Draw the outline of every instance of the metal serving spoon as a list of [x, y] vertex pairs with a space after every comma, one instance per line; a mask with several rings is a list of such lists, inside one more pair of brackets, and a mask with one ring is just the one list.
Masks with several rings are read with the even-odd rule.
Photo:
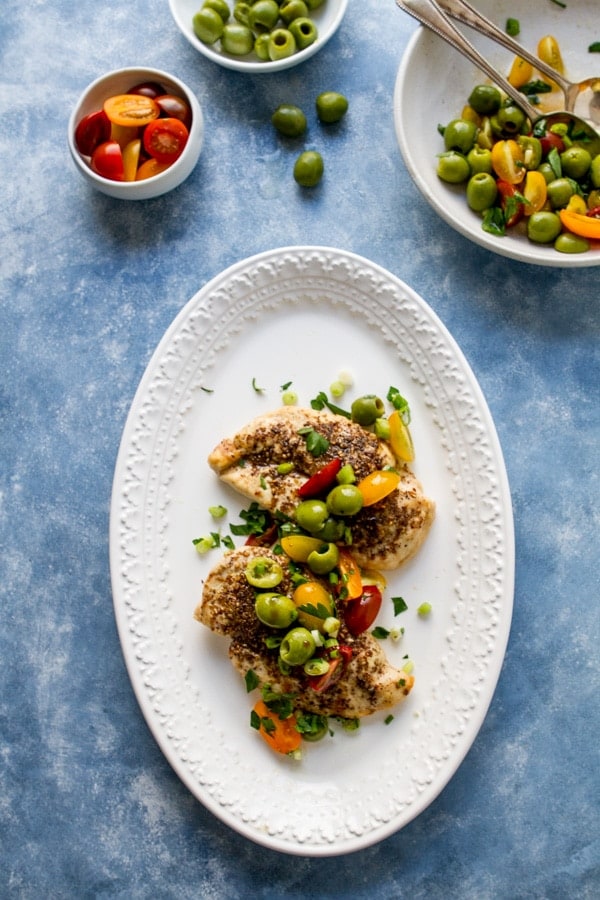
[[488, 62], [457, 28], [434, 0], [396, 0], [397, 6], [436, 33], [492, 79], [496, 85], [512, 98], [528, 117], [533, 125], [539, 121], [545, 121], [547, 129], [558, 123], [568, 125], [573, 142], [583, 143], [593, 157], [600, 152], [600, 133], [583, 119], [566, 110], [542, 114]]
[[528, 51], [498, 26], [464, 0], [438, 0], [438, 4], [449, 16], [466, 24], [475, 30], [495, 41], [533, 65], [539, 71], [557, 84], [565, 96], [565, 109], [595, 123], [600, 124], [600, 76], [591, 77], [576, 83], [570, 81], [532, 53]]

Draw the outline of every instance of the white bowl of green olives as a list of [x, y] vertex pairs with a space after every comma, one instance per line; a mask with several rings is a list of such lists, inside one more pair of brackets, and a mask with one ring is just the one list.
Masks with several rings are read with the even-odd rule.
[[266, 73], [286, 69], [305, 61], [321, 49], [339, 28], [347, 7], [348, 0], [249, 0], [245, 3], [238, 0], [169, 0], [170, 11], [177, 25], [186, 39], [207, 58], [226, 68], [249, 73]]
[[[469, 163], [470, 169], [463, 178], [456, 176], [456, 184], [445, 180], [438, 173], [447, 149], [446, 130], [455, 128], [453, 123], [462, 122], [475, 91], [492, 87], [488, 79], [437, 35], [418, 27], [408, 45], [398, 71], [394, 95], [394, 121], [399, 146], [408, 171], [423, 196], [446, 223], [473, 242], [498, 255], [532, 264], [567, 268], [600, 266], [600, 239], [580, 237], [559, 224], [564, 203], [570, 203], [572, 193], [582, 193], [590, 213], [595, 212], [599, 188], [598, 182], [599, 162], [591, 158], [591, 166], [581, 178], [572, 173], [565, 155], [570, 152], [567, 145], [557, 149], [552, 168], [559, 164], [562, 171], [548, 174], [545, 156], [531, 167], [545, 175], [547, 199], [539, 210], [521, 206], [521, 218], [510, 225], [511, 204], [506, 202], [505, 233], [495, 233], [495, 220], [485, 222], [487, 214], [503, 207], [504, 196], [500, 192], [496, 165], [491, 168], [498, 189], [491, 207], [481, 198], [469, 206], [468, 189], [473, 177], [483, 185], [487, 176], [476, 175], [481, 169], [481, 159]], [[576, 4], [569, 4], [568, 16], [560, 4], [520, 4], [516, 13], [513, 0], [476, 0], [476, 8], [503, 29], [509, 17], [518, 16], [519, 33], [517, 41], [535, 54], [540, 38], [552, 34], [560, 46], [566, 77], [575, 82], [594, 73], [594, 56], [587, 52], [589, 24], [597, 10], [597, 0], [581, 0]], [[508, 76], [515, 55], [469, 29], [468, 38], [498, 70]], [[577, 222], [573, 226], [595, 234], [597, 228]], [[517, 195], [525, 192], [526, 178], [514, 185]], [[528, 139], [519, 130], [515, 137], [520, 146]], [[556, 194], [558, 187], [569, 190], [562, 198]], [[468, 157], [471, 152], [466, 145], [460, 155]], [[480, 109], [481, 120], [476, 120], [479, 128], [486, 114]], [[527, 155], [522, 162], [529, 172]], [[499, 111], [509, 116], [509, 108]]]

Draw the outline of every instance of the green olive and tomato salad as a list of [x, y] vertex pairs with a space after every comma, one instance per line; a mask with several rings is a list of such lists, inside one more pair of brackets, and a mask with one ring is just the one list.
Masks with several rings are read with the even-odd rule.
[[166, 90], [164, 86], [156, 82], [144, 82], [133, 86], [125, 93], [106, 98], [101, 108], [83, 117], [76, 125], [74, 138], [76, 147], [82, 156], [88, 159], [91, 170], [109, 180], [130, 182], [144, 180], [159, 174], [168, 168], [180, 157], [187, 143], [192, 122], [192, 111], [187, 100]]
[[327, 0], [257, 0], [250, 2], [219, 0], [206, 0], [192, 18], [193, 33], [205, 45], [218, 47], [221, 51], [229, 55], [242, 58], [254, 53], [259, 61], [272, 62], [287, 58], [311, 46], [318, 39], [318, 28], [312, 17], [313, 12], [323, 5]]
[[584, 253], [600, 241], [600, 154], [567, 124], [553, 124], [548, 128], [543, 117], [533, 127], [516, 103], [492, 84], [479, 84], [474, 87], [460, 116], [437, 128], [444, 140], [444, 150], [437, 157], [437, 175], [445, 183], [464, 186], [467, 206], [482, 218], [482, 229], [500, 238], [517, 226], [533, 243], [553, 246], [559, 253]]

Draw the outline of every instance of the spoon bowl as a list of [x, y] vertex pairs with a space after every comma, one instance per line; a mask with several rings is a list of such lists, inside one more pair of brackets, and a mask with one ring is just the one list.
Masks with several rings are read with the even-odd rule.
[[[396, 5], [436, 33], [491, 78], [493, 82], [515, 101], [531, 121], [532, 127], [539, 123], [543, 123], [548, 131], [555, 124], [565, 124], [569, 129], [569, 134], [573, 143], [583, 145], [594, 156], [600, 153], [600, 133], [589, 122], [567, 109], [543, 114], [529, 102], [524, 95], [490, 64], [468, 40], [434, 0], [396, 0]], [[556, 81], [556, 72], [552, 76]]]
[[506, 49], [530, 63], [536, 69], [558, 85], [565, 97], [565, 110], [600, 126], [600, 76], [593, 76], [578, 82], [572, 82], [525, 48], [483, 14], [474, 8], [465, 0], [438, 0], [438, 4], [448, 16], [462, 22], [480, 33], [505, 47]]

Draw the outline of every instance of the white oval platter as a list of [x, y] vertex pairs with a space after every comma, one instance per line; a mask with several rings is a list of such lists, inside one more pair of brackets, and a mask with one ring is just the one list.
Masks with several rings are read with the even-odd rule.
[[[167, 331], [146, 368], [126, 422], [115, 471], [110, 521], [110, 554], [115, 613], [125, 660], [140, 707], [165, 757], [192, 793], [221, 820], [256, 843], [293, 855], [322, 856], [349, 853], [384, 839], [408, 823], [434, 800], [462, 762], [482, 723], [499, 677], [511, 622], [514, 574], [514, 541], [510, 494], [498, 439], [485, 399], [460, 349], [433, 311], [410, 287], [376, 264], [346, 251], [305, 245], [268, 251], [236, 264], [210, 281], [189, 301]], [[406, 655], [414, 662], [415, 688], [387, 725], [383, 713], [371, 717], [352, 735], [334, 728], [334, 736], [308, 746], [301, 762], [275, 755], [249, 726], [251, 700], [227, 657], [227, 642], [192, 619], [205, 576], [223, 551], [196, 554], [192, 539], [221, 528], [223, 535], [248, 504], [220, 485], [205, 461], [212, 446], [256, 415], [280, 405], [281, 387], [290, 381], [303, 406], [348, 368], [355, 384], [338, 404], [364, 393], [384, 394], [392, 384], [410, 401], [416, 456], [414, 470], [437, 505], [437, 518], [418, 556], [391, 576], [378, 625], [405, 628], [402, 640], [384, 642], [390, 660], [398, 665]], [[228, 518], [219, 527], [207, 507], [220, 503], [228, 508]], [[403, 596], [409, 609], [394, 619], [391, 596]], [[422, 620], [415, 611], [424, 600], [432, 603], [432, 615]]]

